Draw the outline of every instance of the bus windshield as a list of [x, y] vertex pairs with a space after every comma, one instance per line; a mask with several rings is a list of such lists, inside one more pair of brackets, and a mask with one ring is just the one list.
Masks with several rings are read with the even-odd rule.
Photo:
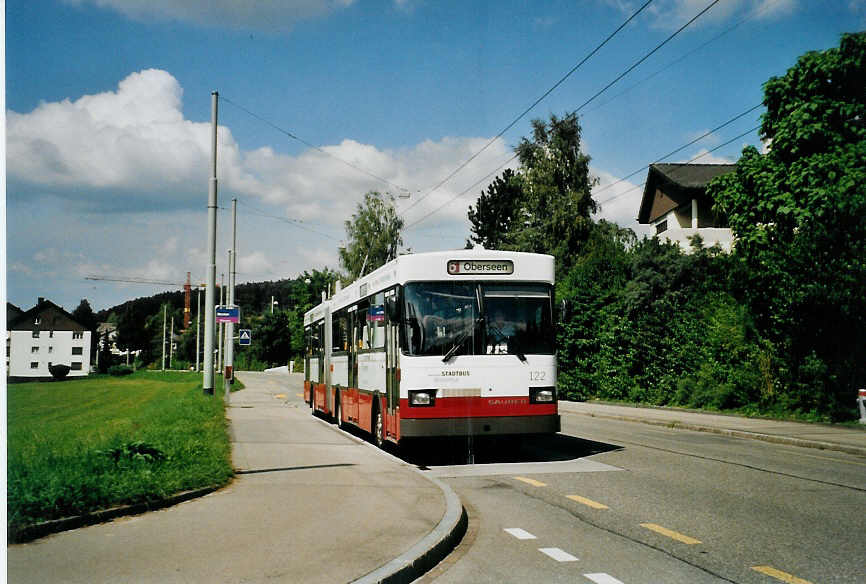
[[403, 349], [407, 354], [416, 356], [497, 355], [512, 354], [523, 358], [525, 354], [553, 354], [554, 350], [550, 286], [542, 284], [489, 284], [437, 282], [408, 283], [404, 288], [405, 311]]

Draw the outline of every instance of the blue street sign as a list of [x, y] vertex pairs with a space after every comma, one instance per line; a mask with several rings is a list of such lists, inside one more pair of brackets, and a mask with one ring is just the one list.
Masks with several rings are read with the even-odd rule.
[[228, 306], [222, 305], [216, 307], [216, 323], [239, 323], [240, 317], [239, 306]]
[[239, 329], [239, 345], [243, 346], [251, 344], [251, 329]]

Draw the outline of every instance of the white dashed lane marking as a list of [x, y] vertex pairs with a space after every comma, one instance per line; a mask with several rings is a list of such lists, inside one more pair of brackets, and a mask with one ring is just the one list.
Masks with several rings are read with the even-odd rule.
[[590, 580], [596, 584], [625, 584], [617, 579], [605, 573], [594, 573], [592, 574], [584, 574], [584, 578], [585, 577]]
[[504, 531], [508, 533], [514, 537], [521, 540], [538, 539], [534, 535], [520, 528], [505, 528]]
[[566, 552], [559, 548], [539, 548], [539, 552], [540, 551], [546, 555], [559, 562], [569, 562], [578, 561], [578, 558]]

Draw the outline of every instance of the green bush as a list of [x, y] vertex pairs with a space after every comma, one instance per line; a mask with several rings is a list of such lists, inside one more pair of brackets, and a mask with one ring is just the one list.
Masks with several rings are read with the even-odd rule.
[[134, 371], [131, 367], [124, 365], [113, 365], [108, 370], [109, 375], [118, 377], [121, 376], [131, 375]]

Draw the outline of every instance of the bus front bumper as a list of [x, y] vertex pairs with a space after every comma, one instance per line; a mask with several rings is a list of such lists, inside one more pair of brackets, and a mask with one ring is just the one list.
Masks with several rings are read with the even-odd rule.
[[400, 438], [438, 437], [447, 436], [539, 434], [552, 434], [560, 431], [560, 417], [557, 413], [552, 415], [517, 416], [477, 417], [420, 419], [416, 418], [404, 418], [400, 420]]

